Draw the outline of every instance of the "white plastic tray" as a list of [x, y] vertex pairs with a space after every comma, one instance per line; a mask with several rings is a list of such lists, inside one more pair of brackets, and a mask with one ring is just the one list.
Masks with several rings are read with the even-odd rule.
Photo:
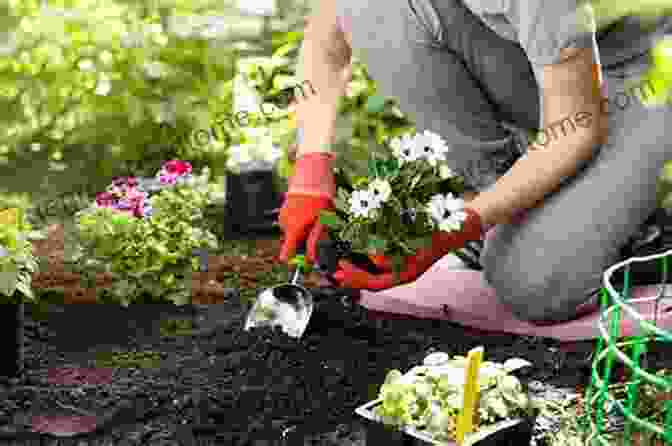
[[[462, 446], [469, 446], [498, 431], [515, 425], [524, 421], [521, 417], [516, 419], [506, 420], [487, 426], [481, 428], [479, 432], [466, 435]], [[443, 446], [458, 446], [457, 442], [452, 441], [446, 442], [442, 442], [434, 440], [426, 433], [418, 431], [411, 427], [401, 429], [401, 431], [417, 439], [432, 445]], [[373, 410], [377, 405], [381, 404], [382, 400], [376, 399], [365, 404], [355, 409], [355, 413], [360, 416], [374, 422], [382, 423], [381, 418], [375, 414]]]

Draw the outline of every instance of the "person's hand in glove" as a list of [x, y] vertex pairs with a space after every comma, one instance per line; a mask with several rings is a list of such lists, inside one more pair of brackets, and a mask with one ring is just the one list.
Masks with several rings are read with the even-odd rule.
[[371, 274], [357, 267], [345, 260], [339, 261], [339, 269], [331, 276], [342, 288], [363, 289], [374, 291], [379, 291], [414, 281], [440, 259], [450, 252], [462, 248], [469, 241], [481, 240], [483, 233], [482, 220], [478, 213], [470, 208], [463, 209], [467, 215], [460, 231], [448, 232], [438, 231], [433, 234], [431, 246], [417, 250], [416, 254], [405, 258], [398, 282], [392, 270], [392, 260], [380, 255], [370, 255], [371, 259], [380, 269], [386, 271], [381, 274]]
[[305, 242], [307, 246], [307, 258], [313, 263], [316, 259], [316, 242], [327, 235], [325, 226], [318, 222], [320, 211], [333, 209], [336, 190], [333, 168], [334, 155], [330, 153], [312, 152], [303, 155], [297, 159], [294, 173], [290, 180], [284, 203], [279, 214], [279, 223], [284, 233], [284, 241], [280, 251], [279, 260], [286, 263], [296, 254], [297, 248]]

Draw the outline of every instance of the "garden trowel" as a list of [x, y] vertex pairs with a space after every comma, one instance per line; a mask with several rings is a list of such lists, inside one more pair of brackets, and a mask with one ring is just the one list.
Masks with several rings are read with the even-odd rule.
[[[310, 268], [306, 261], [305, 255], [301, 254], [296, 257], [290, 262], [296, 266], [290, 282], [266, 289], [260, 293], [246, 317], [244, 329], [248, 330], [254, 327], [260, 327], [267, 326], [272, 327], [279, 326], [289, 337], [301, 338], [307, 328], [314, 309], [314, 295], [301, 284], [303, 276]], [[318, 243], [318, 254], [317, 271], [328, 275], [333, 274], [340, 259], [345, 258], [357, 266], [375, 274], [381, 272], [367, 256], [350, 252], [344, 252], [338, 243], [330, 240], [325, 240]], [[335, 289], [345, 295], [352, 295], [348, 291]], [[332, 284], [336, 283], [331, 279]]]
[[269, 288], [261, 292], [252, 306], [246, 318], [244, 330], [248, 330], [254, 327], [271, 326], [269, 327], [280, 326], [289, 337], [300, 338], [305, 331], [313, 311], [314, 303], [313, 295], [304, 287], [300, 283], [306, 268], [304, 256], [298, 256], [293, 260], [296, 267], [290, 282]]

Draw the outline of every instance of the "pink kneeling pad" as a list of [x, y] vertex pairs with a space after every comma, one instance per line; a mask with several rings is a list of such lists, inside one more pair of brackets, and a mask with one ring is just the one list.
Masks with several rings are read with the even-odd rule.
[[[499, 302], [494, 291], [484, 280], [480, 271], [460, 269], [442, 260], [436, 264], [415, 282], [379, 292], [362, 291], [359, 303], [370, 310], [427, 319], [436, 319], [449, 320], [458, 324], [486, 331], [504, 332], [513, 334], [554, 338], [561, 341], [573, 341], [595, 339], [600, 336], [598, 322], [600, 315], [599, 309], [571, 321], [552, 325], [539, 326], [517, 319], [506, 306]], [[667, 301], [661, 301], [658, 310], [657, 326], [668, 330], [672, 329], [672, 305]], [[638, 332], [637, 323], [622, 310], [621, 315], [621, 336], [635, 336]], [[630, 294], [630, 299], [636, 299], [656, 296], [660, 290], [659, 286], [649, 286], [633, 287]], [[655, 302], [634, 302], [633, 307], [645, 320], [654, 320]]]
[[[448, 255], [434, 265], [414, 282], [379, 292], [362, 291], [359, 304], [370, 310], [391, 314], [412, 316], [416, 318], [448, 320], [469, 327], [485, 331], [502, 332], [521, 335], [553, 338], [562, 341], [575, 341], [600, 338], [598, 323], [601, 312], [600, 307], [571, 321], [552, 325], [541, 326], [517, 319], [506, 306], [500, 303], [494, 291], [486, 282], [481, 271], [467, 269], [456, 256]], [[667, 330], [672, 329], [672, 303], [664, 300], [659, 303], [657, 326]], [[638, 324], [625, 311], [621, 311], [621, 336], [633, 336], [638, 334]], [[632, 287], [629, 299], [636, 299], [656, 296], [661, 289], [657, 285]], [[636, 312], [647, 320], [654, 321], [655, 301], [631, 303]]]

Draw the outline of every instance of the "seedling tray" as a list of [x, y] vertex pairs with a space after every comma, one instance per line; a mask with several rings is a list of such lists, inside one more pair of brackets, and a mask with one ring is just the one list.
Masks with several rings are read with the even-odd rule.
[[[459, 446], [456, 441], [442, 442], [436, 441], [426, 434], [409, 427], [401, 429], [385, 425], [379, 416], [374, 413], [374, 408], [383, 402], [379, 399], [375, 399], [355, 409], [355, 413], [367, 420], [365, 423], [367, 440], [366, 444], [397, 446], [426, 446], [430, 445], [445, 446]], [[517, 418], [503, 421], [487, 426], [482, 427], [479, 432], [467, 435], [462, 446], [512, 446], [527, 445], [531, 443], [534, 425], [534, 418]]]

